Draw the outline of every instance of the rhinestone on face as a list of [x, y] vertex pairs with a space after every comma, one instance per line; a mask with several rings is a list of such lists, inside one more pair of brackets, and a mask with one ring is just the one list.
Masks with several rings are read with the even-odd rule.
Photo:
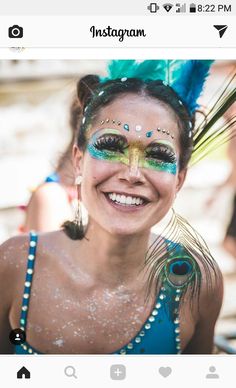
[[131, 343], [130, 342], [127, 346], [127, 348], [131, 350], [132, 348], [133, 350], [133, 344]]
[[141, 342], [141, 338], [140, 337], [136, 337], [135, 340], [136, 343], [140, 343]]
[[159, 313], [158, 312], [155, 308], [152, 312], [152, 315], [155, 316]]
[[146, 133], [146, 137], [150, 138], [152, 136], [153, 132], [154, 131], [150, 131]]
[[106, 122], [104, 120], [101, 120], [100, 124], [102, 125]]
[[169, 130], [166, 130], [166, 134], [169, 135], [170, 135], [170, 134]]
[[117, 122], [113, 119], [112, 122], [114, 124]]
[[31, 241], [30, 243], [30, 247], [35, 247], [36, 246], [36, 242], [35, 241]]
[[135, 131], [138, 132], [140, 132], [142, 129], [141, 125], [136, 125], [135, 127]]
[[166, 130], [164, 129], [162, 129], [162, 133], [166, 133]]
[[124, 124], [123, 128], [127, 131], [129, 131], [129, 125], [128, 124]]
[[150, 323], [146, 323], [148, 324], [145, 324], [145, 329], [149, 330], [151, 328], [151, 324]]
[[106, 121], [106, 123], [109, 123], [109, 118], [107, 118]]
[[28, 256], [28, 259], [32, 261], [33, 259], [34, 261], [35, 256], [31, 254]]
[[33, 275], [33, 269], [29, 269], [28, 268], [27, 273], [31, 275], [32, 273]]
[[161, 128], [158, 127], [157, 130], [159, 133], [161, 130]]
[[117, 125], [120, 126], [121, 124], [120, 120], [119, 122], [118, 120]]
[[155, 317], [154, 316], [150, 316], [148, 320], [151, 322], [154, 322], [155, 321]]
[[140, 338], [141, 337], [145, 336], [145, 332], [143, 331], [142, 330], [139, 334]]

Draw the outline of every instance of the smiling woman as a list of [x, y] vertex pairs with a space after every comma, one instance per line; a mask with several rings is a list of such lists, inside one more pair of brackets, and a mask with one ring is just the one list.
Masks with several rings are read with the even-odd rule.
[[[88, 213], [88, 225], [83, 225], [79, 212], [74, 222], [66, 222], [60, 231], [42, 234], [31, 233], [28, 249], [28, 237], [21, 236], [7, 241], [1, 248], [0, 275], [0, 287], [3, 303], [0, 318], [1, 338], [7, 338], [9, 329], [19, 327], [26, 332], [27, 342], [12, 349], [6, 339], [0, 346], [0, 352], [32, 353], [93, 354], [151, 354], [212, 353], [214, 327], [222, 302], [222, 280], [220, 272], [205, 243], [189, 224], [173, 211], [173, 215], [163, 234], [156, 236], [151, 235], [151, 228], [162, 220], [172, 207], [176, 194], [182, 187], [191, 155], [199, 156], [199, 149], [205, 148], [223, 127], [219, 126], [212, 132], [211, 119], [215, 124], [236, 97], [226, 92], [218, 103], [213, 116], [209, 116], [208, 127], [194, 128], [196, 104], [212, 61], [181, 61], [172, 68], [167, 61], [146, 61], [139, 63], [132, 61], [113, 61], [108, 70], [109, 76], [106, 80], [95, 76], [86, 76], [78, 82], [78, 99], [83, 112], [73, 153], [74, 168], [78, 193]], [[23, 303], [20, 302], [24, 283]], [[9, 292], [8, 283], [14, 284]]]

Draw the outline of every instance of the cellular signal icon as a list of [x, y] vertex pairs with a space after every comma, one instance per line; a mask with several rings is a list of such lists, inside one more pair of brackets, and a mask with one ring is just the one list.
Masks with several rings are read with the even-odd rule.
[[163, 8], [168, 12], [173, 8], [173, 4], [167, 3], [165, 4], [163, 4]]

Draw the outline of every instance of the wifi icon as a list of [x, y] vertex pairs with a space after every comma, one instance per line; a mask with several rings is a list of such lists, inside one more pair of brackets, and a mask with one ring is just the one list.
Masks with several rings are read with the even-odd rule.
[[167, 3], [165, 4], [163, 4], [163, 8], [168, 12], [173, 8], [173, 4]]

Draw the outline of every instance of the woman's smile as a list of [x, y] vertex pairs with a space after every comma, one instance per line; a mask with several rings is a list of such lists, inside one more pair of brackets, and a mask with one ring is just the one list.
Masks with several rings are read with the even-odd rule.
[[108, 203], [115, 208], [121, 211], [130, 212], [132, 212], [140, 210], [147, 206], [150, 202], [146, 197], [137, 195], [137, 194], [124, 193], [122, 192], [113, 191], [111, 192], [104, 192], [104, 195]]

